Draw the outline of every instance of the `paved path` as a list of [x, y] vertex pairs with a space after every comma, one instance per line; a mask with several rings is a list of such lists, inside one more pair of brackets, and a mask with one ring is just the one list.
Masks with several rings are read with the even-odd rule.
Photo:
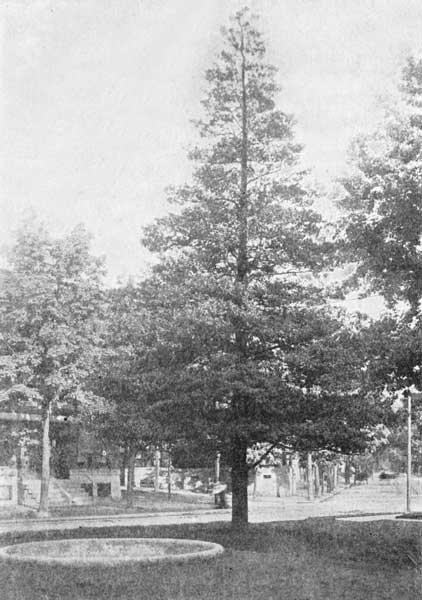
[[[332, 496], [309, 502], [295, 498], [264, 498], [250, 499], [249, 508], [249, 519], [251, 523], [304, 519], [310, 517], [360, 515], [371, 513], [401, 514], [405, 509], [405, 479], [402, 475], [399, 479], [391, 481], [381, 481], [377, 478], [373, 478], [369, 482], [347, 488]], [[230, 510], [198, 510], [191, 513], [159, 513], [85, 517], [37, 519], [21, 519], [0, 521], [0, 533], [15, 531], [34, 531], [64, 529], [75, 529], [83, 527], [101, 527], [203, 523], [230, 521]], [[422, 492], [412, 499], [412, 511], [422, 511]], [[422, 482], [416, 481], [414, 487], [414, 493], [422, 491]]]

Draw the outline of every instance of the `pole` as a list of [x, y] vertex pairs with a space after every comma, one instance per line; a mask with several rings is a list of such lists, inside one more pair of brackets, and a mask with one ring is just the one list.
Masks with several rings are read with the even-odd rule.
[[411, 401], [412, 395], [410, 392], [408, 396], [407, 417], [408, 440], [407, 451], [407, 470], [406, 503], [406, 509], [407, 513], [411, 513], [411, 468], [412, 464], [411, 447], [411, 440], [412, 436], [411, 427]]

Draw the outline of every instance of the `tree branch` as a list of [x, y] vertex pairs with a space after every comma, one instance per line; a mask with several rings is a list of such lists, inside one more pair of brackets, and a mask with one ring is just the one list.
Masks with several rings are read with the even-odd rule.
[[279, 445], [283, 445], [285, 447], [281, 442], [282, 441], [278, 440], [269, 447], [267, 451], [263, 454], [259, 460], [248, 466], [248, 469], [252, 469], [256, 468], [259, 464], [261, 464], [264, 459], [271, 453], [273, 449]]

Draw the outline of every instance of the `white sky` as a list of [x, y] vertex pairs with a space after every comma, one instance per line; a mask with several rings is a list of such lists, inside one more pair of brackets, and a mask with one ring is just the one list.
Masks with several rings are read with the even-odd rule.
[[[198, 113], [204, 72], [218, 49], [219, 27], [227, 22], [227, 17], [246, 2], [223, 0], [3, 0], [1, 100], [2, 111], [0, 236], [4, 243], [29, 207], [49, 223], [54, 232], [60, 233], [82, 220], [95, 236], [95, 252], [106, 255], [111, 278], [141, 271], [147, 256], [138, 243], [142, 226], [165, 210], [164, 186], [183, 182], [190, 173], [185, 154], [194, 135], [189, 120]], [[422, 2], [418, 0], [259, 0], [248, 3], [260, 15], [271, 61], [279, 67], [283, 92], [279, 107], [296, 114], [298, 138], [306, 144], [305, 160], [323, 178], [336, 175], [345, 165], [345, 150], [354, 134], [369, 127], [379, 112], [378, 98], [387, 95], [396, 81], [400, 65], [407, 53], [420, 51], [422, 40]]]

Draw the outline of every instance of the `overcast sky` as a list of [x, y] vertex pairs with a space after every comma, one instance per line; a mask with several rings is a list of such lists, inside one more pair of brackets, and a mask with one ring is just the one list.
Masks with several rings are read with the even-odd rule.
[[[1, 155], [1, 240], [8, 241], [12, 230], [30, 207], [48, 222], [54, 232], [61, 233], [82, 220], [95, 237], [95, 252], [105, 254], [111, 278], [140, 272], [147, 258], [139, 243], [141, 226], [165, 210], [165, 185], [181, 183], [190, 175], [185, 155], [194, 134], [188, 121], [198, 113], [204, 72], [220, 47], [219, 27], [227, 22], [228, 15], [246, 3], [231, 0], [2, 0]], [[298, 139], [306, 144], [305, 161], [323, 179], [336, 176], [345, 166], [345, 151], [354, 133], [369, 128], [380, 112], [379, 99], [389, 95], [406, 54], [420, 52], [422, 41], [422, 2], [418, 0], [259, 0], [248, 2], [253, 11], [261, 15], [261, 25], [267, 41], [269, 60], [277, 65], [283, 90], [279, 107], [296, 114]]]

